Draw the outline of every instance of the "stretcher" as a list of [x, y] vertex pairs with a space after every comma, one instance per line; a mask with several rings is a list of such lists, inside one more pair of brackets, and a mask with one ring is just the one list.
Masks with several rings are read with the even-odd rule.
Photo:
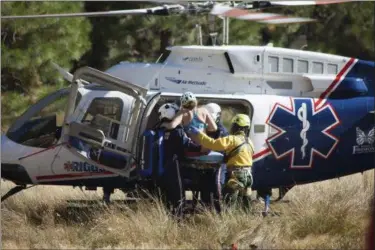
[[219, 164], [223, 162], [224, 156], [222, 153], [211, 151], [209, 154], [197, 156], [190, 156], [186, 157], [185, 161], [189, 162], [207, 164]]
[[[141, 167], [140, 173], [143, 177], [159, 175], [159, 176], [163, 173], [164, 169], [163, 163], [164, 161], [164, 144], [163, 140], [164, 136], [164, 130], [158, 130], [156, 131], [152, 130], [146, 130], [143, 135], [143, 152], [142, 161], [143, 163]], [[193, 156], [187, 156], [183, 159], [180, 160], [180, 166], [184, 168], [206, 169], [208, 168], [215, 167], [213, 168], [219, 167], [222, 163], [224, 158], [223, 154], [218, 152], [212, 151], [208, 154]]]

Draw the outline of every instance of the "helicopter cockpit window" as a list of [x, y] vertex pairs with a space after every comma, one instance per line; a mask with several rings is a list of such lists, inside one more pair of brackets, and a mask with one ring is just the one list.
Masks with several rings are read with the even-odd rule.
[[[47, 96], [32, 106], [22, 115], [18, 119], [9, 129], [7, 133], [7, 137], [15, 142], [26, 146], [42, 148], [47, 148], [57, 143], [60, 138], [65, 115], [65, 108], [67, 105], [69, 98], [69, 89], [62, 89]], [[77, 97], [75, 107], [78, 104], [81, 98], [80, 92]]]
[[123, 101], [119, 98], [114, 98], [106, 97], [104, 98], [95, 98], [91, 103], [87, 111], [82, 120], [82, 123], [88, 124], [93, 127], [97, 129], [102, 130], [105, 135], [113, 139], [117, 139], [121, 120], [121, 116], [123, 108]]

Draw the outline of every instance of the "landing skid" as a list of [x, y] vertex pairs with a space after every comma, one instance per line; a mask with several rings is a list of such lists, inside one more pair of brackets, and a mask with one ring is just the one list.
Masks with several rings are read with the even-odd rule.
[[[272, 189], [260, 190], [258, 190], [257, 194], [257, 198], [262, 197], [264, 200], [265, 205], [264, 209], [262, 213], [263, 216], [267, 216], [269, 212], [270, 204], [272, 203], [281, 202], [289, 190], [293, 188], [293, 186], [290, 186], [286, 187], [279, 187], [279, 196], [277, 199], [273, 200], [271, 199], [272, 193]], [[284, 201], [282, 202], [286, 202], [288, 201]]]
[[16, 186], [9, 190], [5, 195], [1, 197], [1, 202], [5, 201], [8, 198], [16, 194], [25, 189], [27, 189], [33, 187], [34, 185], [28, 187], [25, 185], [19, 185], [17, 186]]
[[275, 200], [273, 201], [275, 202], [280, 201], [284, 198], [288, 191], [290, 191], [290, 188], [291, 190], [293, 186], [288, 186], [290, 187], [280, 187], [279, 190], [279, 197]]

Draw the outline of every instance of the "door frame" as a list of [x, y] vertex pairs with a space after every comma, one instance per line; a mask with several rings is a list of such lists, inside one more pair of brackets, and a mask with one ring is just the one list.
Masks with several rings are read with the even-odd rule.
[[[134, 163], [136, 146], [134, 144], [138, 139], [134, 136], [132, 137], [128, 135], [135, 135], [135, 133], [139, 123], [138, 119], [142, 116], [142, 112], [147, 104], [145, 98], [147, 94], [148, 90], [141, 86], [127, 82], [101, 71], [88, 67], [83, 67], [76, 71], [73, 78], [69, 100], [66, 110], [64, 121], [63, 134], [63, 140], [66, 144], [66, 148], [72, 153], [80, 158], [84, 161], [96, 166], [118, 174], [122, 176], [128, 177]], [[90, 129], [85, 130], [85, 125], [81, 125], [80, 122], [75, 121], [73, 116], [74, 112], [74, 105], [79, 87], [83, 86], [82, 81], [98, 84], [113, 90], [122, 92], [134, 98], [130, 114], [127, 120], [128, 130], [123, 135], [122, 141], [125, 143], [126, 139], [126, 148], [123, 150], [115, 150], [105, 146], [106, 138], [101, 135], [102, 134], [100, 130]], [[93, 136], [101, 142], [96, 143], [101, 150], [103, 149], [128, 157], [127, 162], [125, 167], [120, 169], [107, 166], [95, 161], [80, 153], [69, 145], [70, 134], [74, 133], [79, 135], [80, 131]], [[84, 141], [88, 138], [78, 136], [78, 138]], [[88, 146], [92, 146], [89, 142]]]

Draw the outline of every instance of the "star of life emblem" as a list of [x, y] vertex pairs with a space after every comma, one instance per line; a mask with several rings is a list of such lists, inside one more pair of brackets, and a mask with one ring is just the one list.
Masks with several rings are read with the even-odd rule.
[[357, 145], [353, 147], [353, 154], [373, 153], [374, 151], [375, 153], [374, 141], [375, 143], [375, 127], [366, 132], [362, 130], [358, 127], [356, 127], [356, 141]]
[[339, 140], [328, 132], [340, 123], [338, 118], [332, 106], [328, 104], [318, 108], [312, 98], [291, 98], [291, 103], [289, 108], [279, 103], [275, 104], [266, 123], [278, 132], [267, 139], [267, 143], [276, 159], [281, 159], [290, 155], [290, 168], [311, 168], [316, 154], [326, 159], [332, 153]]

